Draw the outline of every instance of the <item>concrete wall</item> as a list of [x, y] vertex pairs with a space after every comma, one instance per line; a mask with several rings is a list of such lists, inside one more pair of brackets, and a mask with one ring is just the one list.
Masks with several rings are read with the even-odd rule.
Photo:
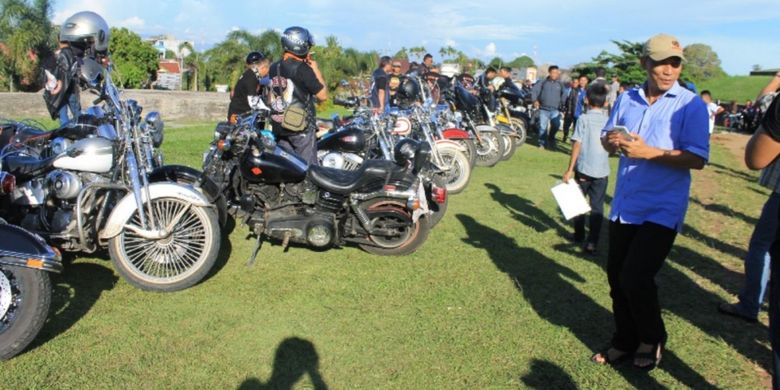
[[[167, 121], [218, 121], [225, 120], [230, 97], [227, 93], [142, 90], [127, 90], [122, 93], [123, 99], [135, 99], [143, 108], [145, 113], [151, 111], [158, 111], [162, 114], [162, 118]], [[0, 118], [7, 118], [16, 119], [49, 117], [43, 100], [42, 93], [0, 93]], [[81, 92], [82, 108], [89, 107], [96, 96], [86, 92]]]

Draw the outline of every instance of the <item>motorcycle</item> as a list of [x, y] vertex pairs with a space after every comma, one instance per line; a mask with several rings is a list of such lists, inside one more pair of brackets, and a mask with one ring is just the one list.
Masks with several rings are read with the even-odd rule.
[[443, 203], [446, 199], [446, 189], [423, 183], [418, 174], [430, 157], [430, 148], [426, 145], [407, 140], [397, 143], [394, 150], [395, 160], [365, 160], [358, 170], [349, 171], [317, 166], [308, 166], [301, 158], [277, 145], [271, 132], [263, 129], [267, 119], [267, 111], [255, 111], [240, 118], [236, 125], [219, 124], [214, 139], [204, 157], [203, 172], [219, 184], [231, 215], [242, 220], [257, 236], [257, 244], [249, 263], [254, 261], [265, 236], [281, 240], [285, 249], [292, 242], [321, 249], [353, 243], [371, 254], [396, 256], [411, 254], [423, 245], [430, 231], [428, 199]]
[[0, 156], [3, 166], [16, 177], [18, 185], [11, 195], [9, 207], [3, 208], [7, 219], [41, 236], [64, 251], [93, 253], [101, 249], [108, 249], [112, 263], [123, 278], [138, 288], [155, 291], [177, 291], [191, 286], [203, 279], [215, 263], [219, 248], [220, 227], [216, 208], [206, 196], [192, 185], [165, 181], [168, 173], [177, 171], [176, 167], [164, 168], [155, 149], [162, 141], [162, 130], [158, 115], [150, 113], [143, 122], [140, 118], [141, 107], [132, 100], [123, 101], [111, 78], [111, 72], [98, 66], [85, 68], [93, 73], [88, 78], [95, 86], [100, 85], [99, 97], [94, 104], [105, 103], [102, 107], [91, 107], [71, 130], [40, 133], [29, 131], [18, 132], [17, 141], [5, 146]]
[[[45, 323], [49, 309], [52, 289], [49, 274], [62, 272], [62, 266], [60, 254], [44, 242], [42, 238], [17, 226], [11, 225], [0, 219], [0, 360], [7, 360], [17, 355], [33, 341]], [[14, 191], [16, 178], [5, 172], [0, 172], [0, 197]]]

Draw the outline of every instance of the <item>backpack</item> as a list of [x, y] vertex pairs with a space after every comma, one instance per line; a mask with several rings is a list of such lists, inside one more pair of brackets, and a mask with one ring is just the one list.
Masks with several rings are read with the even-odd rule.
[[[269, 107], [271, 111], [271, 120], [273, 124], [286, 130], [297, 133], [306, 130], [308, 127], [309, 121], [307, 109], [311, 96], [308, 96], [306, 102], [302, 102], [295, 97], [295, 85], [292, 79], [281, 76], [281, 69], [286, 63], [282, 60], [278, 65], [276, 74], [270, 79], [269, 98]], [[301, 63], [295, 62], [289, 74], [296, 74]]]
[[[38, 78], [40, 84], [45, 86], [45, 90], [43, 96], [44, 101], [52, 119], [57, 119], [60, 108], [64, 105], [66, 101], [65, 96], [69, 93], [72, 88], [78, 88], [78, 80], [80, 69], [80, 63], [70, 48], [62, 48], [56, 57], [52, 56], [41, 62], [40, 73]], [[56, 84], [58, 77], [62, 77], [62, 87], [59, 93], [55, 95], [50, 94]], [[60, 68], [59, 61], [61, 55], [64, 59], [64, 69]]]

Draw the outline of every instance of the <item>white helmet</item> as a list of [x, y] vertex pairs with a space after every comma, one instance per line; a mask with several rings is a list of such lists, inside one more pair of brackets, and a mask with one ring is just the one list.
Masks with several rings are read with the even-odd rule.
[[105, 51], [108, 49], [110, 32], [107, 22], [99, 15], [90, 11], [83, 11], [77, 13], [66, 19], [61, 28], [59, 40], [75, 43], [86, 43], [92, 45], [96, 51]]

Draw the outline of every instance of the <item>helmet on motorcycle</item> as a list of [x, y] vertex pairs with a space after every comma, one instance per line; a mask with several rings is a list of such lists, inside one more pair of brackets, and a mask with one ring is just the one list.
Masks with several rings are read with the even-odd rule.
[[417, 151], [419, 142], [408, 138], [403, 138], [395, 145], [394, 150], [394, 158], [396, 162], [401, 165], [405, 165], [413, 160]]
[[65, 41], [81, 45], [92, 46], [94, 50], [100, 52], [108, 50], [110, 34], [110, 30], [106, 21], [99, 14], [89, 11], [83, 11], [75, 14], [65, 20], [62, 25], [59, 38], [61, 42]]
[[261, 53], [257, 51], [253, 51], [248, 54], [246, 58], [246, 64], [249, 65], [255, 64], [259, 62], [265, 58], [265, 56]]
[[314, 45], [313, 37], [308, 30], [302, 27], [294, 26], [286, 29], [281, 36], [281, 42], [283, 50], [291, 53], [297, 56], [302, 57], [306, 56], [309, 52], [310, 48]]
[[401, 104], [407, 106], [413, 103], [418, 100], [420, 90], [419, 86], [415, 80], [407, 77], [402, 80], [400, 85], [399, 85], [397, 94], [401, 101]]

